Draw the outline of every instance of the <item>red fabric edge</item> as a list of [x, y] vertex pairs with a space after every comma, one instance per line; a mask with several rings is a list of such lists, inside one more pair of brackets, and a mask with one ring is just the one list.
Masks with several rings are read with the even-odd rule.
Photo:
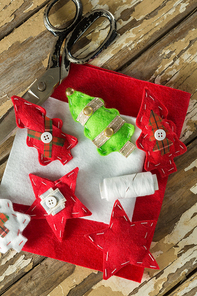
[[[92, 96], [97, 96], [103, 98], [106, 103], [106, 107], [117, 108], [121, 114], [133, 116], [137, 116], [141, 103], [143, 91], [146, 86], [150, 91], [154, 93], [167, 108], [169, 112], [168, 119], [173, 121], [176, 124], [178, 137], [181, 131], [189, 103], [190, 94], [185, 92], [143, 81], [132, 78], [126, 75], [88, 65], [74, 65], [73, 63], [68, 77], [64, 81], [55, 91], [52, 96], [63, 101], [67, 101], [65, 93], [66, 89], [70, 87], [88, 94]], [[80, 219], [75, 219], [69, 220], [66, 227], [70, 230], [67, 235], [64, 241], [60, 243], [55, 237], [48, 226], [45, 220], [35, 220], [31, 221], [23, 233], [29, 239], [22, 250], [57, 259], [90, 268], [102, 271], [103, 253], [94, 247], [88, 240], [84, 238], [84, 234], [94, 232], [105, 228], [106, 224], [78, 218]], [[158, 174], [159, 190], [154, 195], [144, 198], [138, 196], [134, 210], [133, 221], [146, 220], [157, 220], [160, 212], [167, 182], [167, 178], [162, 179]], [[144, 268], [127, 265], [115, 275], [140, 282], [143, 274]], [[15, 210], [26, 212], [25, 206], [15, 204]]]

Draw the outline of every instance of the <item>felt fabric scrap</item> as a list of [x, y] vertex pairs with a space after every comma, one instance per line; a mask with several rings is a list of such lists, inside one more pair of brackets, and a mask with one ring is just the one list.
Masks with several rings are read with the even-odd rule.
[[[30, 215], [34, 219], [45, 219], [59, 241], [63, 240], [66, 229], [65, 228], [67, 220], [91, 215], [91, 213], [81, 202], [74, 194], [76, 186], [76, 181], [79, 168], [75, 168], [75, 169], [59, 179], [60, 180], [53, 181], [30, 174], [30, 178], [34, 192], [36, 198], [34, 202], [29, 208], [26, 213]], [[42, 204], [41, 194], [42, 195], [51, 189], [59, 189], [60, 193], [64, 196], [65, 200], [65, 207], [59, 211], [54, 214], [56, 215], [48, 214], [45, 208]], [[61, 203], [61, 200], [58, 201], [54, 193], [51, 197], [50, 195], [48, 201], [51, 210], [56, 208], [56, 204]], [[54, 202], [55, 199], [55, 203], [50, 206], [50, 201]]]
[[0, 199], [0, 251], [1, 253], [5, 253], [11, 248], [15, 249], [19, 253], [27, 241], [27, 238], [22, 235], [22, 232], [26, 227], [30, 221], [30, 216], [25, 214], [24, 214], [14, 211], [13, 206], [11, 201], [7, 199]]
[[186, 152], [187, 148], [178, 138], [176, 131], [176, 126], [172, 121], [167, 119], [168, 113], [167, 109], [152, 92], [150, 92], [148, 88], [145, 88], [142, 102], [141, 106], [136, 122], [137, 125], [142, 131], [139, 138], [137, 139], [136, 144], [138, 148], [146, 152], [146, 157], [144, 166], [145, 170], [149, 171], [157, 169], [160, 173], [162, 177], [168, 176], [170, 174], [176, 171], [176, 167], [174, 161], [174, 157], [178, 156]]
[[27, 101], [22, 98], [16, 96], [12, 96], [12, 101], [14, 105], [17, 126], [20, 128], [27, 128], [28, 130], [27, 140], [26, 142], [29, 147], [33, 147], [37, 149], [39, 158], [39, 163], [44, 166], [50, 163], [55, 160], [59, 160], [64, 166], [72, 157], [70, 151], [78, 142], [76, 137], [63, 133], [61, 129], [63, 124], [61, 119], [55, 118], [51, 119], [46, 116], [46, 110], [43, 108]]
[[150, 246], [154, 229], [156, 225], [156, 221], [152, 220], [130, 222], [129, 218], [118, 200], [117, 200], [114, 205], [112, 212], [110, 223], [108, 227], [98, 232], [85, 235], [85, 237], [99, 249], [103, 251], [103, 278], [107, 279], [118, 272], [122, 268], [130, 264], [132, 265], [154, 269], [159, 269], [157, 262], [149, 251]]
[[135, 129], [133, 125], [127, 123], [121, 118], [118, 109], [108, 109], [104, 107], [104, 102], [102, 99], [89, 96], [89, 95], [79, 92], [69, 88], [66, 93], [68, 97], [70, 111], [74, 120], [80, 122], [84, 125], [84, 135], [91, 140], [95, 144], [100, 155], [105, 156], [112, 152], [118, 151], [126, 157], [127, 157], [132, 153], [136, 146], [130, 141]]

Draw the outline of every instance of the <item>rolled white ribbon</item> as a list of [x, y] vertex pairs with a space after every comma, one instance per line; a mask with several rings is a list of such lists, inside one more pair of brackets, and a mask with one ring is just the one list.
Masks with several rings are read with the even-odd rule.
[[158, 186], [157, 176], [152, 174], [151, 172], [144, 172], [140, 173], [122, 176], [112, 178], [108, 178], [104, 179], [102, 183], [100, 183], [100, 191], [101, 197], [102, 199], [106, 199], [108, 201], [115, 201], [116, 199], [125, 198], [135, 198], [139, 196], [142, 196], [151, 195], [155, 193], [155, 191], [159, 189]]

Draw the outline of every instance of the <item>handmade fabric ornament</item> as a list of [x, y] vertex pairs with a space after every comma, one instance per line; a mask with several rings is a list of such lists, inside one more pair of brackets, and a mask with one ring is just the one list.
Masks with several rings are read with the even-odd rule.
[[69, 101], [69, 105], [70, 111], [74, 120], [80, 122], [84, 127], [84, 135], [91, 140], [95, 144], [100, 155], [104, 156], [116, 151], [121, 153], [123, 156], [128, 157], [132, 152], [135, 148], [135, 145], [130, 141], [135, 129], [133, 125], [127, 123], [121, 118], [118, 109], [108, 109], [104, 107], [104, 102], [102, 99], [95, 97], [91, 97], [85, 94], [74, 90], [69, 87], [66, 92]]
[[36, 148], [38, 151], [40, 165], [46, 165], [55, 160], [59, 160], [62, 164], [66, 164], [72, 157], [70, 151], [77, 143], [77, 139], [73, 136], [63, 133], [61, 129], [62, 125], [62, 120], [57, 118], [51, 119], [46, 116], [46, 112], [44, 108], [28, 102], [22, 98], [16, 96], [12, 96], [12, 101], [14, 105], [17, 125], [20, 128], [28, 128], [27, 142], [27, 146]]
[[91, 213], [80, 201], [74, 194], [76, 185], [77, 174], [79, 169], [75, 167], [75, 169], [64, 176], [58, 180], [53, 182], [53, 181], [30, 174], [30, 178], [36, 199], [32, 205], [29, 208], [27, 212], [33, 219], [46, 219], [46, 220], [59, 241], [63, 241], [64, 237], [65, 228], [67, 220], [91, 215]]
[[11, 201], [7, 199], [0, 199], [0, 251], [1, 253], [5, 253], [11, 248], [15, 249], [19, 253], [27, 241], [27, 237], [26, 239], [22, 234], [22, 232], [26, 227], [30, 221], [30, 216], [17, 212], [13, 211], [13, 206]]
[[156, 169], [160, 172], [161, 176], [164, 177], [176, 171], [176, 167], [173, 159], [177, 156], [182, 154], [186, 152], [187, 148], [178, 138], [176, 132], [176, 128], [175, 124], [171, 121], [167, 119], [168, 111], [166, 107], [145, 87], [141, 106], [136, 122], [137, 126], [142, 130], [141, 136], [137, 139], [136, 143], [138, 148], [144, 150], [146, 153], [146, 158], [144, 166], [145, 170], [150, 171]]
[[153, 232], [157, 222], [153, 220], [130, 222], [128, 217], [126, 213], [118, 200], [115, 203], [113, 208], [110, 222], [109, 227], [98, 232], [86, 235], [86, 238], [92, 243], [100, 250], [103, 251], [103, 278], [107, 279], [118, 272], [121, 269], [130, 264], [132, 265], [154, 269], [159, 269], [157, 262], [155, 260], [149, 251], [151, 241]]
[[106, 199], [108, 201], [115, 201], [116, 199], [125, 198], [135, 198], [139, 196], [143, 196], [152, 195], [156, 192], [155, 191], [159, 189], [158, 186], [157, 176], [154, 173], [154, 175], [149, 172], [142, 172], [144, 173], [139, 173], [111, 178], [105, 178], [101, 184], [100, 182], [100, 189], [101, 197], [102, 199]]

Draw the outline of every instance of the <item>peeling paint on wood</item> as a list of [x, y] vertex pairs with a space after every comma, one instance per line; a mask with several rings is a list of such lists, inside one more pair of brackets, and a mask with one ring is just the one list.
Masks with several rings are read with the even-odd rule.
[[173, 292], [168, 296], [193, 296], [197, 295], [197, 275], [195, 272], [195, 275], [194, 275], [186, 281], [179, 287]]
[[[48, 296], [67, 295], [71, 289], [72, 289], [77, 285], [82, 282], [85, 278], [93, 272], [93, 270], [90, 270], [90, 269], [78, 266], [77, 265], [73, 274], [72, 274], [65, 280], [60, 284], [52, 291], [48, 294]], [[97, 273], [97, 271], [94, 272]]]
[[[185, 171], [188, 171], [197, 167], [197, 159], [193, 161], [189, 166], [185, 168]], [[195, 194], [197, 194], [197, 182], [195, 185], [190, 188], [190, 191]]]
[[[110, 51], [106, 54], [102, 54], [96, 59], [92, 63], [95, 65], [100, 66], [104, 64], [104, 67], [108, 68], [108, 64], [110, 65], [109, 68], [114, 70], [119, 67], [119, 63], [123, 63], [123, 59], [125, 64], [129, 59], [133, 58], [137, 51], [139, 52], [140, 48], [148, 45], [154, 39], [157, 34], [162, 34], [161, 31], [168, 28], [170, 22], [172, 17], [178, 19], [180, 16], [180, 10], [182, 14], [187, 10], [188, 6], [193, 5], [191, 1], [161, 1], [163, 0], [155, 1], [144, 1], [127, 1], [127, 7], [131, 8], [133, 5], [133, 10], [131, 16], [128, 20], [126, 25], [121, 19], [118, 19], [118, 23], [122, 28], [119, 27], [119, 32], [120, 30], [122, 36], [110, 47]], [[121, 10], [122, 6], [115, 11], [115, 15], [119, 15], [119, 11]], [[122, 58], [120, 61], [120, 56], [122, 56]], [[121, 29], [127, 29], [125, 31]], [[116, 60], [116, 54], [118, 57]]]
[[192, 187], [191, 186], [190, 191], [195, 194], [197, 194], [197, 183]]
[[88, 296], [124, 296], [124, 294], [120, 291], [114, 291], [109, 287], [101, 286], [96, 289], [94, 289], [89, 293], [86, 295]]
[[197, 159], [193, 161], [189, 166], [184, 169], [186, 171], [187, 171], [196, 167], [197, 167]]
[[5, 277], [18, 272], [20, 270], [28, 266], [30, 263], [32, 259], [31, 258], [26, 260], [25, 257], [25, 255], [23, 255], [12, 265], [8, 266], [8, 267], [4, 273], [0, 276], [0, 282], [2, 282], [5, 278]]
[[0, 263], [1, 266], [5, 264], [17, 254], [17, 251], [10, 249], [6, 254], [4, 258], [1, 260], [1, 265]]

